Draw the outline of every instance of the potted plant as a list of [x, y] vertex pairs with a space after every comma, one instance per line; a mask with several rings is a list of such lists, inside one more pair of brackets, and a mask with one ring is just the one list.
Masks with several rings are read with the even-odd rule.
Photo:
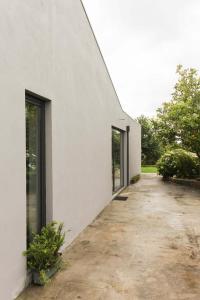
[[32, 274], [33, 283], [40, 285], [45, 285], [49, 280], [49, 278], [53, 276], [57, 271], [60, 268], [62, 260], [61, 255], [59, 251], [61, 247], [64, 243], [65, 235], [63, 232], [63, 223], [58, 224], [58, 223], [54, 221], [43, 227], [40, 234], [33, 234], [33, 240], [29, 245], [27, 250], [22, 253], [27, 257], [27, 267], [31, 270]]

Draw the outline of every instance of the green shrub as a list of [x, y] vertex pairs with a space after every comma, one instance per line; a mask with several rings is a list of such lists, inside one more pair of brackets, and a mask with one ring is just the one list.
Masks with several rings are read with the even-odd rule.
[[63, 232], [63, 223], [58, 224], [57, 222], [53, 221], [46, 226], [42, 228], [42, 229], [40, 234], [34, 234], [32, 242], [29, 245], [27, 250], [22, 253], [27, 257], [27, 264], [28, 268], [34, 271], [39, 273], [41, 281], [47, 280], [47, 278], [44, 278], [46, 271], [60, 264], [61, 260], [60, 256], [59, 251], [61, 247], [64, 243], [65, 235]]
[[167, 151], [159, 160], [157, 163], [158, 173], [164, 177], [162, 178], [167, 178], [175, 176], [179, 178], [193, 178], [197, 176], [199, 171], [198, 166], [198, 160], [193, 154], [182, 149], [175, 149], [173, 150]]
[[139, 173], [138, 175], [132, 177], [130, 181], [131, 184], [133, 184], [137, 182], [138, 180], [139, 182], [140, 177]]

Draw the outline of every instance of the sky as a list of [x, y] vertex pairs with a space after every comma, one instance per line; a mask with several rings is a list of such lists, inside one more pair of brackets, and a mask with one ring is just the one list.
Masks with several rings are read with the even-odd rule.
[[156, 115], [156, 110], [165, 101], [170, 100], [173, 89], [177, 79], [176, 70], [176, 65], [181, 64], [186, 68], [192, 67], [200, 70], [200, 0], [111, 0], [82, 0], [103, 55], [123, 109], [133, 117], [137, 117], [141, 115], [152, 116]]

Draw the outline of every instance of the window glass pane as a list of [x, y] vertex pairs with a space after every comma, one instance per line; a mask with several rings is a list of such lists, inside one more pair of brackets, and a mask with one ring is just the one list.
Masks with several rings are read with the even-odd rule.
[[36, 233], [40, 231], [41, 225], [41, 166], [40, 157], [41, 157], [40, 153], [41, 147], [40, 143], [41, 123], [41, 107], [27, 101], [26, 104], [26, 166], [27, 200], [27, 237], [29, 242], [31, 239], [32, 232]]
[[114, 129], [112, 131], [112, 166], [113, 186], [113, 191], [117, 191], [119, 189], [123, 186], [123, 136], [121, 131]]

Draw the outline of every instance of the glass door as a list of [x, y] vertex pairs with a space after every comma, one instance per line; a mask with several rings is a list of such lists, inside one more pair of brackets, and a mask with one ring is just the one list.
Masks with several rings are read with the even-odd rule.
[[113, 188], [113, 192], [115, 192], [121, 188], [124, 184], [124, 161], [123, 156], [124, 158], [123, 151], [123, 143], [124, 145], [123, 136], [123, 132], [117, 129], [112, 128], [112, 174]]
[[42, 226], [45, 225], [45, 161], [45, 111], [44, 102], [35, 99], [30, 96], [26, 96], [26, 183], [27, 205], [27, 241], [30, 242], [32, 238], [32, 233], [36, 233], [40, 232]]

